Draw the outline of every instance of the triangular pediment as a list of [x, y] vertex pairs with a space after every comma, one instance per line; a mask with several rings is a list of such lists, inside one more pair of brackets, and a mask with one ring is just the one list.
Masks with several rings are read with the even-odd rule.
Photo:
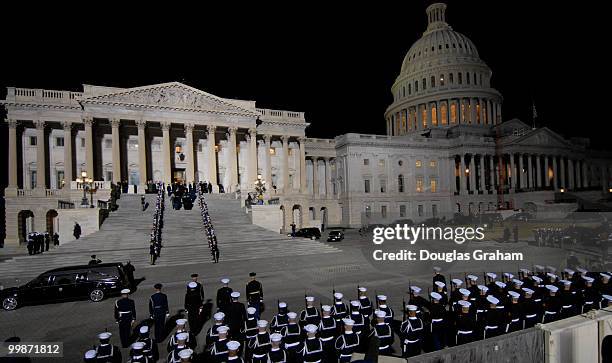
[[546, 127], [543, 127], [532, 131], [518, 138], [514, 139], [513, 144], [518, 145], [535, 145], [551, 147], [567, 147], [571, 144], [561, 136], [553, 131]]
[[81, 99], [81, 104], [103, 104], [117, 106], [121, 106], [143, 108], [155, 108], [166, 109], [241, 115], [255, 117], [259, 115], [256, 111], [244, 107], [245, 101], [239, 101], [235, 104], [230, 100], [224, 99], [178, 82], [172, 82], [161, 84], [116, 90], [105, 94], [88, 97]]

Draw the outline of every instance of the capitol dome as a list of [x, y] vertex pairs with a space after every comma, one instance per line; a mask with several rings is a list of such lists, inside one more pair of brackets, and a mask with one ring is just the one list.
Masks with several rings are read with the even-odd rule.
[[468, 37], [452, 29], [445, 17], [446, 4], [436, 3], [427, 7], [428, 26], [421, 38], [411, 46], [404, 59], [399, 75], [392, 87], [394, 101], [389, 107], [385, 115], [387, 122], [387, 134], [396, 136], [434, 127], [445, 127], [461, 124], [488, 126], [501, 122], [501, 94], [490, 86], [492, 72], [485, 62], [481, 60], [475, 45]]

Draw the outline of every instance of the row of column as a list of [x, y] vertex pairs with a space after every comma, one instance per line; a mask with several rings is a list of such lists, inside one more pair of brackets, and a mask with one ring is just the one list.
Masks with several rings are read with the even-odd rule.
[[[496, 190], [501, 185], [506, 189], [517, 191], [550, 189], [555, 190], [569, 190], [582, 189], [590, 187], [590, 181], [589, 165], [586, 161], [565, 156], [521, 153], [512, 153], [499, 156], [484, 154], [467, 154], [451, 156], [454, 161], [455, 179], [451, 184], [455, 193], [462, 194], [470, 194], [487, 190]], [[601, 181], [603, 190], [607, 192], [608, 182], [607, 167], [603, 167]]]
[[496, 124], [500, 122], [501, 114], [501, 104], [493, 100], [485, 98], [460, 98], [456, 99], [441, 100], [419, 104], [415, 106], [407, 108], [395, 113], [388, 121], [387, 129], [389, 135], [394, 136], [402, 135], [411, 131], [452, 124]]
[[[45, 121], [35, 120], [37, 143], [37, 189], [45, 189], [46, 172]], [[9, 128], [9, 178], [8, 188], [18, 189], [17, 120], [6, 119]], [[140, 173], [139, 190], [145, 190], [147, 181], [147, 163], [146, 120], [135, 120], [138, 131], [139, 175]], [[122, 180], [121, 163], [120, 130], [121, 123], [120, 119], [108, 119], [111, 126], [113, 175], [113, 182], [118, 183]], [[72, 173], [73, 158], [72, 151], [73, 139], [72, 132], [73, 122], [67, 121], [62, 123], [64, 131], [64, 168], [65, 188], [70, 188], [70, 183], [75, 177]], [[163, 156], [163, 182], [168, 183], [172, 181], [171, 122], [160, 122], [162, 133], [162, 148], [167, 151]], [[85, 117], [81, 120], [84, 126], [85, 150], [85, 169], [90, 177], [94, 175], [94, 152], [93, 127], [94, 121], [92, 117]], [[183, 124], [186, 141], [186, 181], [191, 182], [196, 181], [194, 142], [193, 133], [195, 125], [191, 123]], [[257, 133], [255, 128], [250, 128], [246, 136], [248, 147], [247, 170], [248, 180], [254, 182], [257, 178], [258, 168]], [[230, 158], [229, 162], [230, 186], [233, 191], [238, 182], [238, 159], [236, 137], [237, 127], [228, 127], [226, 135], [228, 141]], [[282, 143], [282, 176], [285, 187], [289, 185], [289, 170], [288, 153], [290, 136], [284, 135], [279, 137]], [[306, 193], [305, 149], [305, 137], [299, 137], [300, 165], [300, 192]], [[265, 180], [272, 181], [270, 152], [272, 135], [262, 135], [266, 149], [265, 156], [266, 163]], [[216, 155], [216, 135], [217, 127], [213, 125], [206, 126], [208, 155]], [[207, 162], [209, 182], [217, 185], [217, 166], [215, 157], [210, 157]]]
[[332, 198], [333, 196], [332, 178], [331, 167], [331, 157], [309, 157], [308, 160], [312, 163], [313, 167], [312, 173], [313, 187], [313, 195], [315, 199], [321, 197], [319, 192], [320, 188], [319, 183], [320, 181], [318, 173], [319, 173], [318, 167], [320, 158], [324, 163], [324, 176], [325, 194], [324, 194], [326, 198]]

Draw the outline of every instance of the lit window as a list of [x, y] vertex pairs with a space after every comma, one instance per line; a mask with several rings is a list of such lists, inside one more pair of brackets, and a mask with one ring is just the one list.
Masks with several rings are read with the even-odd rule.
[[435, 178], [431, 178], [430, 181], [430, 192], [435, 193], [437, 192], [437, 180]]
[[426, 107], [422, 107], [421, 114], [422, 112], [421, 118], [422, 116], [422, 127], [425, 128], [427, 127], [427, 109]]
[[435, 160], [431, 160], [430, 163], [430, 167], [432, 168], [436, 168], [437, 165], [437, 161]]
[[369, 159], [363, 159], [363, 165], [365, 166], [369, 165]]
[[479, 125], [481, 122], [480, 113], [481, 109], [480, 104], [477, 104], [476, 107], [476, 120]]
[[421, 168], [422, 166], [422, 161], [420, 160], [416, 160], [415, 165], [417, 168]]
[[379, 167], [385, 167], [386, 164], [385, 159], [379, 159], [379, 163], [378, 161]]
[[445, 77], [446, 76], [442, 75], [440, 77], [440, 86], [444, 86], [445, 84]]
[[457, 120], [457, 107], [455, 103], [451, 103], [450, 110], [450, 118], [451, 124], [456, 124]]
[[416, 192], [419, 193], [423, 192], [423, 183], [424, 185], [423, 177], [417, 177], [416, 182]]
[[441, 123], [442, 125], [446, 125], [448, 123], [447, 120], [447, 105], [448, 104], [444, 103], [440, 106], [441, 108]]
[[274, 148], [270, 148], [269, 151], [270, 155], [276, 155], [276, 149]]
[[433, 126], [437, 126], [438, 124], [438, 120], [437, 109], [435, 105], [433, 105], [431, 109], [431, 113], [432, 123]]

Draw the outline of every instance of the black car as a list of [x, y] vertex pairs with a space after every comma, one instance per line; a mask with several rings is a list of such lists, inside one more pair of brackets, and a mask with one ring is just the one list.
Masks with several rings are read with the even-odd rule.
[[[302, 228], [296, 231], [295, 233], [295, 237], [299, 237], [306, 238], [314, 240], [316, 239], [320, 239], [321, 235], [319, 228], [313, 227], [309, 228]], [[288, 234], [289, 237], [292, 234]]]
[[99, 302], [107, 296], [118, 295], [122, 289], [129, 287], [129, 283], [121, 263], [106, 263], [94, 265], [83, 265], [59, 268], [48, 271], [22, 286], [7, 288], [0, 291], [0, 300], [4, 310], [13, 310], [20, 306], [43, 303], [82, 299], [87, 298], [95, 302]]
[[344, 233], [341, 231], [337, 230], [333, 230], [329, 232], [328, 236], [327, 241], [330, 242], [342, 241], [344, 238]]

